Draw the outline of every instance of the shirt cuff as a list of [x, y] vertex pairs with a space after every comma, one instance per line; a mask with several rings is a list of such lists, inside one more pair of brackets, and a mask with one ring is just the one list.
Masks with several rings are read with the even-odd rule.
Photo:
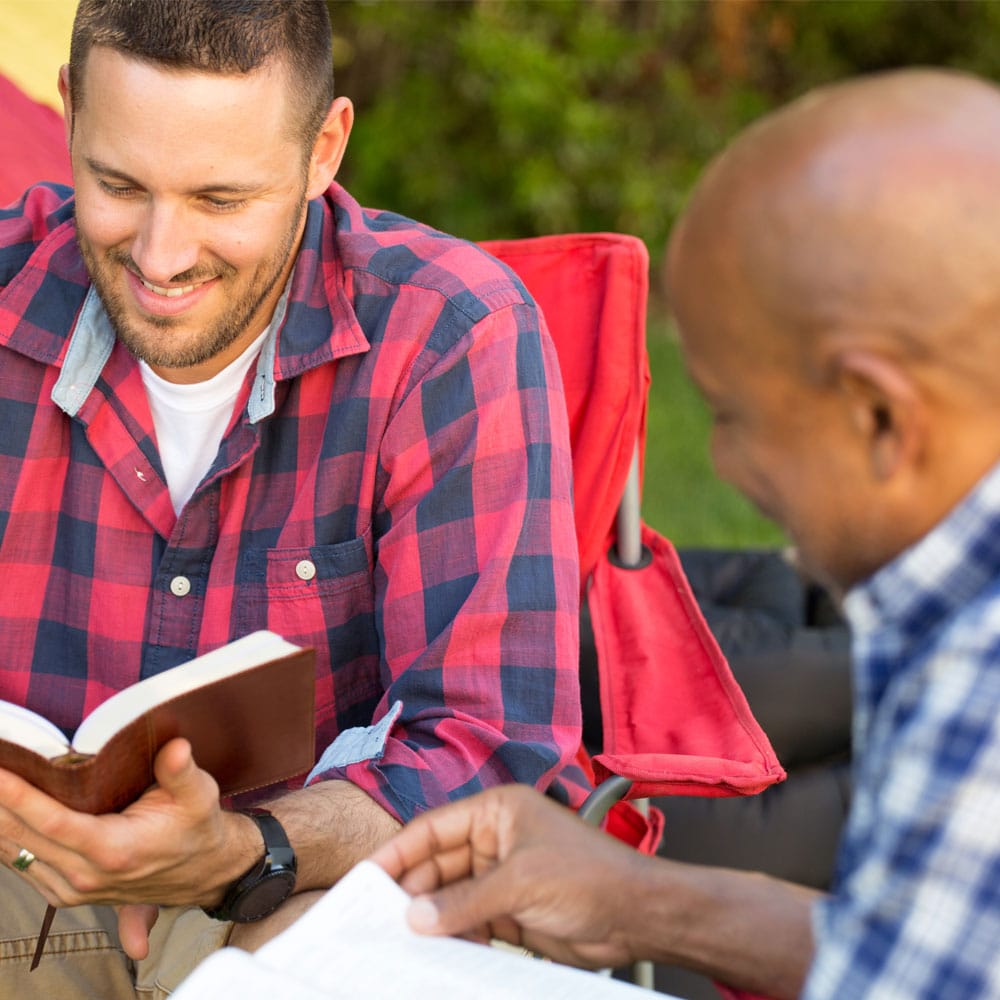
[[326, 749], [306, 779], [305, 784], [309, 785], [325, 772], [370, 760], [378, 760], [383, 756], [389, 733], [402, 711], [403, 705], [402, 701], [396, 700], [381, 720], [369, 727], [355, 727], [342, 731]]

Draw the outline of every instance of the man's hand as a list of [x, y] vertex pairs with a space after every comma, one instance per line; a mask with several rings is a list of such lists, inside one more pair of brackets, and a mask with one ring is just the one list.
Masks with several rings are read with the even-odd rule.
[[409, 892], [417, 896], [407, 914], [412, 927], [424, 933], [463, 934], [478, 938], [496, 937], [570, 964], [588, 967], [617, 966], [634, 960], [627, 911], [635, 905], [630, 887], [641, 883], [650, 860], [601, 832], [587, 826], [571, 812], [525, 786], [509, 784], [421, 815], [372, 857]]
[[523, 785], [505, 785], [420, 815], [371, 857], [414, 896], [407, 918], [417, 932], [500, 938], [564, 962], [591, 967], [624, 965], [641, 958], [692, 968], [743, 989], [778, 998], [798, 996], [813, 952], [809, 910], [818, 892], [754, 873], [680, 863], [643, 855], [580, 821], [574, 814]]
[[158, 918], [160, 907], [150, 904], [124, 904], [117, 907], [119, 940], [126, 955], [137, 961], [146, 958], [149, 953], [149, 935]]
[[134, 958], [144, 957], [156, 910], [148, 904], [209, 904], [217, 902], [223, 888], [251, 865], [260, 852], [260, 836], [250, 819], [221, 810], [217, 782], [194, 762], [188, 742], [178, 739], [167, 744], [159, 753], [153, 766], [157, 783], [121, 813], [96, 816], [72, 811], [11, 773], [0, 769], [0, 847], [10, 859], [24, 846], [38, 858], [24, 874], [52, 906], [98, 903], [147, 905], [119, 905], [119, 923], [124, 948]]

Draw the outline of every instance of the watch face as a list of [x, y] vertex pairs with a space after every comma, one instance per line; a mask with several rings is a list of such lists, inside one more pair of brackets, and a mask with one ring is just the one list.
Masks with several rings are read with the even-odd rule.
[[270, 914], [290, 895], [294, 887], [296, 879], [295, 873], [290, 870], [279, 869], [269, 873], [237, 897], [230, 909], [229, 918], [237, 923], [253, 922]]

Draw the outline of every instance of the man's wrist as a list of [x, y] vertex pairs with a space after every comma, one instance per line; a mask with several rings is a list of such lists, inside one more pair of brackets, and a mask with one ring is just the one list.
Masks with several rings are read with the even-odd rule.
[[263, 857], [263, 845], [260, 831], [255, 822], [246, 813], [230, 809], [222, 812], [224, 827], [222, 847], [218, 854], [218, 863], [203, 888], [206, 892], [198, 903], [207, 910], [220, 906], [229, 887]]
[[225, 887], [220, 900], [216, 905], [204, 907], [206, 913], [216, 919], [238, 922], [253, 922], [269, 915], [295, 890], [297, 864], [295, 855], [282, 825], [268, 810], [256, 808], [238, 812], [251, 821], [256, 832], [257, 848], [254, 861]]

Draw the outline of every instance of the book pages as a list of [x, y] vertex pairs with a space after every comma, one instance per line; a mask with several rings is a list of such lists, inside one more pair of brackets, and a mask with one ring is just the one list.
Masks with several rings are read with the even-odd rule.
[[74, 735], [73, 748], [81, 754], [95, 754], [110, 737], [153, 706], [256, 665], [292, 652], [298, 648], [274, 633], [262, 630], [250, 634], [163, 672], [149, 677], [119, 691], [94, 709], [82, 722]]
[[55, 757], [65, 753], [70, 749], [63, 733], [52, 722], [29, 710], [12, 702], [0, 701], [0, 738], [13, 742], [47, 758]]
[[174, 1000], [213, 1000], [222, 995], [284, 997], [308, 999], [369, 997], [399, 1000], [516, 1000], [626, 1000], [650, 995], [649, 991], [593, 973], [455, 938], [423, 936], [409, 929], [405, 917], [409, 896], [376, 865], [366, 861], [358, 865], [292, 926], [252, 955], [226, 948], [207, 959], [173, 994]]

